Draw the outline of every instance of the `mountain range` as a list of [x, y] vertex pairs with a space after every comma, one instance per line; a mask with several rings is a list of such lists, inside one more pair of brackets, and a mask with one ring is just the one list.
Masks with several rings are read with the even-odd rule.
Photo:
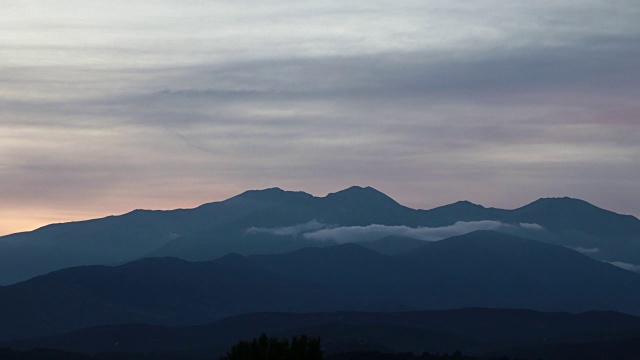
[[114, 265], [149, 257], [174, 257], [194, 261], [214, 260], [230, 253], [246, 255], [282, 253], [308, 247], [320, 247], [352, 242], [391, 253], [422, 245], [417, 241], [433, 241], [478, 230], [491, 230], [572, 248], [598, 260], [610, 262], [630, 270], [637, 270], [640, 263], [640, 220], [632, 216], [619, 214], [599, 208], [582, 200], [567, 198], [544, 198], [514, 210], [489, 208], [463, 201], [429, 210], [416, 210], [401, 205], [386, 195], [372, 188], [355, 186], [323, 197], [315, 197], [307, 193], [286, 191], [276, 188], [248, 191], [224, 201], [205, 204], [196, 208], [164, 211], [136, 210], [126, 214], [85, 221], [49, 225], [37, 230], [0, 237], [0, 284], [8, 285], [56, 270], [80, 265]]
[[161, 211], [138, 210], [121, 215], [86, 221], [50, 225], [33, 231], [0, 237], [0, 345], [20, 349], [46, 347], [91, 353], [105, 351], [177, 351], [194, 355], [221, 354], [230, 344], [266, 331], [283, 337], [304, 333], [325, 337], [330, 351], [376, 350], [383, 351], [450, 351], [461, 348], [476, 354], [547, 354], [563, 358], [562, 349], [585, 353], [571, 344], [585, 344], [604, 351], [619, 343], [633, 355], [640, 352], [633, 344], [640, 336], [640, 273], [634, 271], [640, 263], [640, 219], [605, 210], [575, 198], [544, 198], [514, 210], [489, 208], [463, 201], [429, 210], [416, 210], [404, 206], [371, 187], [353, 187], [322, 197], [275, 188], [248, 191], [224, 201], [205, 204], [196, 208]]
[[525, 308], [538, 310], [579, 312], [593, 310], [617, 311], [640, 315], [640, 275], [591, 258], [567, 248], [492, 231], [476, 231], [424, 245], [396, 255], [387, 255], [351, 243], [317, 248], [306, 248], [283, 254], [245, 256], [231, 254], [212, 261], [193, 262], [172, 258], [149, 258], [117, 266], [86, 266], [63, 269], [9, 286], [0, 287], [0, 340], [14, 340], [48, 336], [98, 325], [133, 323], [167, 325], [194, 325], [213, 321], [233, 315], [261, 311], [298, 312], [339, 311], [397, 311], [464, 308], [470, 307], [505, 308]]

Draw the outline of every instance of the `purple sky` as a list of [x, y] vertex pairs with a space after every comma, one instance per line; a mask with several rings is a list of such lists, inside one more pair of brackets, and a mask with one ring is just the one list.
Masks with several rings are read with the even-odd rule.
[[640, 14], [640, 1], [628, 0], [442, 2], [438, 1], [198, 1], [194, 0], [92, 1], [67, 0], [61, 3], [42, 0], [3, 3], [0, 26], [0, 234], [33, 229], [47, 223], [91, 218], [143, 208], [193, 207], [205, 202], [222, 200], [245, 190], [276, 186], [321, 195], [354, 185], [371, 185], [410, 207], [429, 208], [464, 199], [487, 206], [516, 208], [543, 196], [574, 196], [617, 212], [640, 215]]

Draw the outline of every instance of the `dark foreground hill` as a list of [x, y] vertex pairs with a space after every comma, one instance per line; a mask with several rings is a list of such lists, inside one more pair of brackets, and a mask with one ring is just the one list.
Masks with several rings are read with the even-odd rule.
[[[480, 229], [476, 223], [490, 221], [494, 230], [575, 248], [599, 260], [625, 263], [628, 268], [640, 263], [640, 220], [632, 216], [618, 214], [598, 208], [581, 200], [565, 198], [541, 199], [515, 210], [489, 208], [463, 201], [430, 210], [414, 210], [401, 205], [386, 195], [372, 188], [353, 187], [318, 198], [302, 192], [283, 191], [277, 188], [246, 192], [224, 201], [206, 204], [196, 208], [165, 211], [138, 210], [122, 215], [86, 221], [50, 225], [34, 231], [0, 237], [0, 284], [10, 284], [55, 270], [73, 266], [123, 263], [145, 257], [176, 257], [188, 260], [212, 260], [233, 252], [245, 255], [282, 253], [310, 246], [330, 246], [336, 241], [318, 241], [307, 235], [317, 230], [376, 225], [380, 228], [396, 226], [411, 229], [450, 227], [440, 233], [451, 233], [441, 238]], [[392, 233], [368, 233], [366, 239], [341, 238], [338, 242], [373, 241], [391, 235], [411, 238], [411, 234], [393, 233], [394, 229], [385, 228]], [[406, 241], [397, 248], [390, 248], [384, 243], [372, 245], [387, 253], [397, 253], [399, 248], [412, 246], [410, 242]], [[465, 226], [454, 226], [461, 221]]]
[[305, 248], [288, 254], [243, 256], [231, 255], [209, 262], [189, 262], [172, 258], [146, 259], [115, 267], [101, 266], [69, 268], [0, 289], [0, 339], [6, 340], [46, 336], [97, 325], [131, 323], [178, 325], [205, 323], [236, 314], [259, 311], [306, 312], [348, 310], [384, 311], [442, 309], [478, 307], [528, 308], [547, 311], [566, 311], [609, 310], [640, 314], [640, 275], [592, 259], [570, 249], [490, 231], [479, 231], [433, 243], [396, 255], [385, 255], [354, 244], [346, 244], [323, 248]]
[[44, 339], [4, 344], [22, 350], [40, 347], [69, 351], [91, 353], [125, 352], [134, 353], [169, 353], [199, 355], [221, 355], [239, 340], [252, 338], [264, 332], [280, 337], [289, 337], [299, 334], [321, 337], [326, 354], [353, 351], [368, 351], [429, 353], [452, 353], [458, 350], [466, 354], [503, 356], [516, 354], [523, 358], [533, 358], [532, 354], [545, 354], [544, 359], [559, 352], [560, 343], [575, 353], [578, 346], [590, 346], [594, 348], [606, 348], [607, 344], [628, 342], [640, 337], [640, 318], [613, 312], [592, 312], [579, 314], [538, 312], [526, 310], [486, 309], [473, 308], [456, 310], [386, 313], [347, 312], [294, 314], [290, 313], [256, 313], [227, 318], [208, 325], [185, 327], [170, 327], [143, 325], [128, 325], [96, 327]]

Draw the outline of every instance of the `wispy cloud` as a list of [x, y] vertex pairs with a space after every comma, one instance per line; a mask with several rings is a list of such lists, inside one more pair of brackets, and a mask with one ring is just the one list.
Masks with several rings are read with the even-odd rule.
[[541, 225], [533, 223], [520, 223], [519, 226], [524, 229], [533, 230], [544, 230], [544, 226], [543, 228]]
[[362, 226], [340, 227], [328, 229], [324, 229], [302, 235], [308, 239], [324, 241], [333, 241], [341, 243], [353, 242], [370, 241], [393, 235], [413, 238], [426, 241], [436, 241], [449, 237], [463, 234], [478, 230], [495, 230], [507, 225], [494, 221], [477, 221], [475, 222], [457, 222], [451, 226], [433, 228], [425, 227], [389, 226], [373, 224], [366, 226]]
[[142, 207], [179, 207], [229, 197], [245, 189], [275, 186], [302, 189], [319, 195], [357, 183], [374, 185], [408, 206], [430, 208], [465, 198], [491, 206], [514, 207], [545, 195], [582, 197], [617, 211], [638, 214], [640, 199], [635, 180], [640, 178], [638, 131], [640, 84], [640, 2], [596, 0], [564, 2], [520, 1], [506, 4], [485, 0], [464, 3], [410, 0], [401, 2], [373, 1], [357, 3], [271, 0], [248, 7], [245, 1], [218, 3], [187, 0], [92, 2], [69, 0], [62, 3], [11, 2], [0, 13], [0, 81], [3, 87], [0, 96], [0, 196], [4, 213], [18, 209], [27, 218], [30, 209], [59, 208], [60, 212], [78, 209], [106, 214]]
[[597, 248], [589, 248], [578, 246], [566, 246], [569, 248], [578, 252], [585, 254], [592, 254], [599, 253], [601, 249]]
[[[307, 239], [321, 241], [327, 241], [343, 243], [370, 241], [393, 235], [412, 238], [425, 241], [438, 241], [453, 236], [460, 235], [479, 230], [497, 230], [511, 228], [515, 226], [496, 221], [491, 221], [457, 222], [453, 225], [442, 227], [423, 227], [391, 226], [376, 224], [364, 226], [339, 226], [322, 224], [315, 219], [307, 223], [287, 227], [271, 228], [250, 228], [246, 231], [251, 234], [258, 234], [263, 233], [280, 236], [302, 236]], [[532, 228], [538, 229], [537, 224], [527, 224]]]
[[303, 233], [311, 232], [328, 227], [330, 226], [321, 223], [314, 219], [306, 223], [287, 227], [269, 228], [252, 227], [247, 229], [247, 233], [252, 234], [261, 234], [261, 233], [274, 235], [279, 236], [297, 236]]
[[640, 265], [633, 264], [624, 262], [610, 262], [610, 264], [626, 270], [640, 273]]

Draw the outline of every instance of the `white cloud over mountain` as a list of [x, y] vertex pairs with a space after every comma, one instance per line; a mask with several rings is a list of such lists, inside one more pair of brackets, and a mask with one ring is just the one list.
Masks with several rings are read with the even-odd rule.
[[254, 234], [264, 233], [279, 236], [301, 236], [307, 239], [343, 243], [370, 241], [393, 235], [412, 238], [427, 241], [438, 241], [453, 236], [461, 235], [478, 230], [497, 230], [507, 228], [542, 229], [538, 224], [521, 224], [516, 226], [490, 220], [466, 222], [460, 221], [448, 226], [440, 227], [425, 227], [393, 226], [374, 224], [363, 226], [339, 226], [323, 224], [314, 219], [309, 222], [292, 226], [273, 228], [258, 228], [254, 227], [247, 229], [247, 233]]
[[584, 254], [592, 254], [600, 252], [600, 249], [598, 248], [590, 248], [579, 246], [566, 246], [573, 250], [577, 251]]
[[633, 264], [624, 262], [616, 261], [614, 262], [610, 262], [610, 264], [626, 270], [640, 273], [640, 265]]
[[321, 223], [314, 219], [306, 223], [285, 227], [272, 228], [268, 228], [252, 227], [247, 229], [247, 233], [253, 234], [257, 234], [264, 233], [279, 236], [297, 236], [302, 233], [317, 231], [317, 230], [326, 228], [329, 226]]

